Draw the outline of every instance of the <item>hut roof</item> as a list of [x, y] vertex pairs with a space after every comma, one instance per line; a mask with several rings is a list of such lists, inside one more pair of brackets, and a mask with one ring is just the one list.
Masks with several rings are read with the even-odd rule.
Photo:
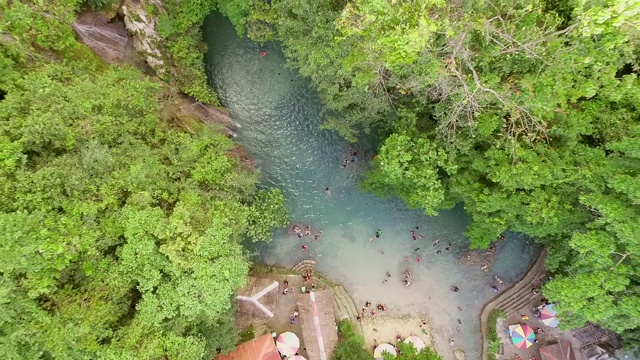
[[297, 301], [304, 344], [310, 359], [325, 360], [331, 359], [332, 354], [338, 339], [334, 311], [331, 298], [332, 296], [331, 292], [326, 290], [317, 290], [310, 293], [299, 293], [297, 296]]
[[570, 341], [562, 340], [555, 344], [542, 347], [540, 349], [541, 356], [542, 360], [575, 360], [575, 356]]
[[236, 292], [236, 297], [235, 302], [239, 312], [248, 316], [255, 320], [260, 320], [272, 317], [277, 305], [277, 301], [279, 293], [279, 283], [271, 279], [253, 277], [249, 277], [247, 285]]
[[271, 334], [266, 334], [258, 338], [238, 345], [235, 350], [225, 355], [219, 354], [213, 359], [218, 360], [280, 360], [280, 355], [276, 347]]

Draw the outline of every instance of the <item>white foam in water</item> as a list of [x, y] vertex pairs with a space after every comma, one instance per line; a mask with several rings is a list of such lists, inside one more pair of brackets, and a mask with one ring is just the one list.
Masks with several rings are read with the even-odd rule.
[[[315, 92], [294, 70], [285, 68], [285, 59], [277, 45], [259, 46], [246, 39], [238, 39], [230, 23], [219, 15], [213, 15], [205, 25], [205, 38], [208, 43], [207, 66], [222, 101], [242, 128], [238, 129], [238, 141], [258, 161], [265, 186], [276, 186], [283, 189], [293, 223], [311, 226], [314, 233], [322, 229], [323, 234], [320, 240], [307, 237], [301, 241], [290, 232], [279, 231], [271, 244], [257, 246], [261, 257], [258, 261], [290, 267], [306, 257], [315, 260], [320, 272], [345, 286], [358, 304], [366, 301], [386, 303], [390, 313], [400, 314], [421, 311], [430, 315], [435, 333], [437, 349], [446, 360], [454, 358], [449, 346], [449, 339], [456, 338], [456, 346], [465, 351], [468, 359], [479, 359], [481, 348], [479, 313], [482, 305], [495, 295], [489, 286], [496, 274], [509, 283], [521, 276], [537, 253], [535, 245], [524, 237], [512, 235], [498, 245], [498, 255], [488, 272], [481, 271], [478, 265], [469, 265], [460, 260], [469, 243], [463, 234], [469, 220], [460, 206], [434, 217], [426, 217], [395, 199], [381, 199], [360, 190], [358, 186], [374, 148], [365, 143], [358, 151], [358, 160], [344, 169], [341, 164], [353, 148], [335, 133], [319, 129], [325, 112]], [[407, 287], [402, 283], [401, 272], [407, 267], [413, 272], [413, 283]], [[413, 242], [410, 232], [416, 225], [423, 237]], [[456, 332], [457, 318], [462, 320], [461, 332]], [[392, 274], [387, 284], [383, 283], [387, 271]], [[376, 240], [374, 232], [382, 229], [382, 236]], [[437, 247], [431, 246], [434, 239], [442, 239]], [[450, 290], [453, 284], [461, 290], [455, 293]], [[449, 252], [444, 249], [450, 241], [453, 247]], [[262, 49], [268, 50], [265, 57], [259, 56]], [[325, 193], [325, 187], [330, 187], [330, 196]], [[303, 244], [309, 247], [308, 252], [301, 249]]]

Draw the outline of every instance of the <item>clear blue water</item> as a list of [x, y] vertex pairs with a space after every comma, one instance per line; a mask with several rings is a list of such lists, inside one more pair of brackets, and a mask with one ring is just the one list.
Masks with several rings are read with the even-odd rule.
[[[455, 339], [456, 347], [464, 350], [468, 359], [479, 359], [481, 348], [480, 324], [478, 315], [483, 304], [495, 295], [489, 287], [495, 274], [509, 282], [520, 278], [539, 251], [532, 241], [522, 236], [507, 233], [507, 239], [499, 244], [497, 254], [488, 272], [481, 271], [479, 262], [464, 259], [469, 242], [463, 233], [469, 221], [461, 206], [434, 217], [427, 217], [419, 210], [409, 209], [397, 199], [381, 199], [360, 190], [358, 184], [369, 165], [375, 146], [370, 139], [356, 146], [347, 143], [334, 132], [318, 129], [327, 112], [308, 80], [300, 77], [295, 69], [287, 68], [279, 44], [258, 45], [245, 38], [238, 37], [230, 23], [218, 14], [212, 14], [204, 25], [205, 39], [209, 47], [206, 62], [212, 84], [217, 90], [224, 105], [240, 125], [237, 140], [258, 162], [264, 185], [283, 189], [293, 224], [309, 225], [314, 233], [324, 231], [319, 241], [309, 237], [300, 240], [290, 231], [284, 230], [276, 232], [273, 242], [254, 246], [259, 255], [256, 261], [290, 267], [303, 259], [316, 260], [318, 271], [344, 285], [358, 303], [368, 301], [385, 303], [392, 314], [403, 314], [418, 311], [428, 313], [431, 317], [437, 349], [446, 360], [454, 357], [448, 340]], [[401, 273], [406, 267], [413, 271], [414, 283], [406, 288], [402, 282]], [[342, 161], [355, 149], [359, 160], [342, 169]], [[409, 232], [417, 226], [423, 237], [414, 242]], [[388, 283], [382, 284], [387, 271], [393, 274]], [[456, 332], [457, 318], [462, 320], [461, 332]], [[449, 290], [452, 284], [461, 288], [456, 294]], [[373, 235], [379, 228], [383, 235], [378, 239]], [[434, 239], [441, 239], [438, 246], [431, 246]], [[267, 50], [267, 56], [260, 57], [260, 50]], [[450, 251], [444, 249], [449, 242], [453, 245]], [[310, 248], [306, 251], [302, 250], [303, 243]], [[330, 194], [325, 193], [325, 187], [330, 187]]]

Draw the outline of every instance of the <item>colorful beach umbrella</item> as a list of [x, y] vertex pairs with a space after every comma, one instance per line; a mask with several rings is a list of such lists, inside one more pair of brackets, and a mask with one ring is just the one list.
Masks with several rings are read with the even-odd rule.
[[540, 312], [540, 318], [542, 322], [546, 325], [550, 327], [556, 327], [558, 326], [558, 322], [556, 316], [556, 312], [552, 309], [553, 305], [552, 304], [550, 305], [546, 305]]
[[535, 338], [535, 334], [532, 328], [527, 325], [512, 325], [508, 328], [512, 339], [512, 343], [517, 347], [521, 349], [526, 349], [533, 345]]
[[276, 341], [276, 346], [281, 355], [286, 356], [290, 356], [295, 355], [300, 347], [300, 341], [298, 337], [294, 333], [290, 332], [286, 332], [279, 335]]
[[413, 335], [407, 337], [404, 342], [407, 343], [411, 343], [415, 349], [419, 352], [423, 349], [424, 349], [426, 345], [425, 345], [424, 341], [417, 336]]
[[377, 360], [382, 360], [383, 358], [383, 352], [387, 352], [394, 356], [398, 355], [397, 354], [395, 347], [393, 345], [386, 343], [384, 343], [377, 346], [374, 351], [374, 358]]

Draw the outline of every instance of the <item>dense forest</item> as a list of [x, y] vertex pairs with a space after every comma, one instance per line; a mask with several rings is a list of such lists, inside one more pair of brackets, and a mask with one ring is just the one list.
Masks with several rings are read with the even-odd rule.
[[[466, 232], [474, 248], [486, 247], [506, 230], [527, 234], [549, 249], [548, 268], [553, 278], [542, 290], [562, 316], [561, 326], [572, 328], [591, 321], [621, 334], [629, 345], [640, 343], [640, 46], [640, 3], [633, 0], [411, 0], [209, 0], [191, 1], [167, 0], [158, 27], [169, 51], [176, 78], [163, 80], [201, 101], [216, 104], [217, 96], [206, 84], [199, 25], [216, 9], [231, 19], [238, 32], [258, 42], [281, 41], [290, 64], [311, 80], [334, 115], [323, 126], [337, 131], [352, 142], [371, 130], [385, 135], [373, 167], [362, 187], [381, 196], [393, 195], [431, 215], [462, 202], [473, 221]], [[173, 359], [209, 358], [218, 350], [230, 350], [238, 339], [233, 327], [231, 295], [245, 280], [249, 265], [241, 239], [269, 240], [271, 228], [286, 222], [281, 193], [256, 189], [258, 175], [235, 158], [233, 142], [209, 129], [191, 125], [186, 132], [169, 107], [174, 89], [131, 68], [107, 66], [76, 41], [70, 25], [81, 8], [113, 6], [117, 0], [53, 0], [49, 1], [0, 1], [0, 304], [0, 355], [6, 359], [70, 358], [147, 359], [166, 357]]]
[[242, 239], [270, 240], [273, 227], [287, 224], [282, 193], [276, 190], [257, 190], [258, 174], [234, 155], [238, 152], [231, 140], [216, 131], [185, 118], [176, 118], [171, 108], [173, 89], [133, 68], [108, 66], [75, 39], [70, 25], [82, 3], [61, 0], [34, 2], [0, 2], [0, 358], [5, 359], [211, 359], [217, 351], [230, 351], [237, 343], [231, 298], [236, 289], [245, 284], [249, 267], [248, 256], [240, 244]]
[[256, 41], [281, 40], [290, 64], [310, 78], [335, 116], [327, 119], [324, 127], [338, 131], [354, 143], [363, 132], [380, 131], [386, 136], [363, 187], [381, 196], [394, 195], [431, 215], [462, 201], [472, 221], [466, 233], [474, 248], [486, 247], [506, 230], [527, 234], [549, 248], [548, 269], [554, 279], [543, 288], [544, 296], [557, 303], [564, 327], [573, 328], [591, 321], [623, 335], [630, 345], [640, 342], [640, 130], [640, 2], [628, 0], [504, 0], [452, 1], [430, 0], [402, 1], [372, 0], [274, 0], [270, 2], [234, 0], [233, 12], [227, 13], [237, 29]]

